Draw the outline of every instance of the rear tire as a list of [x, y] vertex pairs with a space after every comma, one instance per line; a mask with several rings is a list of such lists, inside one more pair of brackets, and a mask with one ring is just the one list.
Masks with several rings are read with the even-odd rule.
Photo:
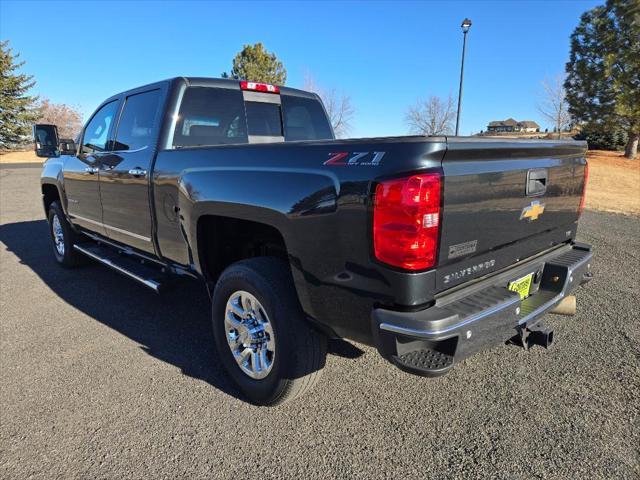
[[287, 264], [282, 260], [272, 257], [256, 257], [232, 264], [222, 274], [215, 287], [212, 305], [212, 321], [216, 346], [223, 365], [228, 374], [239, 389], [252, 403], [260, 405], [274, 405], [286, 402], [302, 395], [311, 389], [319, 379], [326, 360], [326, 337], [310, 326], [299, 304]]
[[74, 249], [74, 245], [78, 242], [78, 236], [72, 229], [59, 203], [55, 201], [50, 204], [48, 215], [49, 231], [51, 236], [54, 255], [57, 262], [65, 268], [72, 268], [81, 265], [85, 260], [84, 256]]

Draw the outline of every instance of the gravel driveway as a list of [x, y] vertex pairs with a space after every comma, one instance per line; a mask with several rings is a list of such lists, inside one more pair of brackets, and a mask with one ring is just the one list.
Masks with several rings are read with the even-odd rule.
[[640, 218], [586, 211], [581, 224], [579, 239], [595, 245], [594, 280], [577, 293], [579, 313], [574, 318], [550, 316], [548, 323], [555, 328], [556, 342], [548, 352], [538, 347], [528, 352], [506, 345], [468, 359], [443, 378], [425, 379], [405, 374], [382, 360], [372, 348], [333, 341], [324, 376], [315, 392], [300, 401], [277, 408], [258, 408], [241, 401], [218, 367], [209, 325], [207, 296], [199, 283], [187, 282], [161, 297], [94, 263], [75, 271], [62, 270], [54, 263], [39, 195], [39, 168], [2, 168], [0, 177], [0, 478], [172, 478], [417, 478], [637, 478], [640, 474], [640, 294], [637, 284], [640, 273]]

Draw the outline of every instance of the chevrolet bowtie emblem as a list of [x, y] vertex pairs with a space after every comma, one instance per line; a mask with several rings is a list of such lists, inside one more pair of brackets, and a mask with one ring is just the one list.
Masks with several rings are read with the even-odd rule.
[[543, 213], [545, 209], [545, 205], [540, 203], [539, 201], [532, 201], [532, 203], [524, 208], [521, 213], [520, 220], [526, 219], [530, 222], [538, 219], [539, 216]]

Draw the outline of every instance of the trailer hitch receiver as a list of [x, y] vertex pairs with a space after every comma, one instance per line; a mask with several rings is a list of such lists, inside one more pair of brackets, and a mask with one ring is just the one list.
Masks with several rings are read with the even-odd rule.
[[517, 344], [521, 346], [526, 350], [535, 345], [540, 345], [546, 349], [550, 347], [554, 340], [554, 334], [553, 330], [546, 327], [541, 322], [531, 327], [524, 326], [519, 329], [518, 334], [513, 338], [511, 343]]

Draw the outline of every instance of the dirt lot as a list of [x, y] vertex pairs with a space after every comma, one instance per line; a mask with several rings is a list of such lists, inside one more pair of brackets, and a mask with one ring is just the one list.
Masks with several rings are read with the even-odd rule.
[[596, 210], [640, 215], [640, 157], [635, 160], [627, 160], [620, 152], [590, 151], [587, 156], [590, 174], [587, 192], [587, 203], [585, 207]]
[[36, 156], [32, 149], [27, 151], [4, 152], [0, 152], [0, 164], [15, 163], [42, 163], [42, 159]]
[[[640, 215], [640, 158], [632, 161], [624, 158], [620, 152], [594, 151], [589, 151], [587, 156], [590, 167], [590, 177], [587, 195], [587, 208], [602, 211]], [[41, 161], [32, 151], [0, 153], [0, 163], [29, 163], [33, 162], [40, 163]]]

